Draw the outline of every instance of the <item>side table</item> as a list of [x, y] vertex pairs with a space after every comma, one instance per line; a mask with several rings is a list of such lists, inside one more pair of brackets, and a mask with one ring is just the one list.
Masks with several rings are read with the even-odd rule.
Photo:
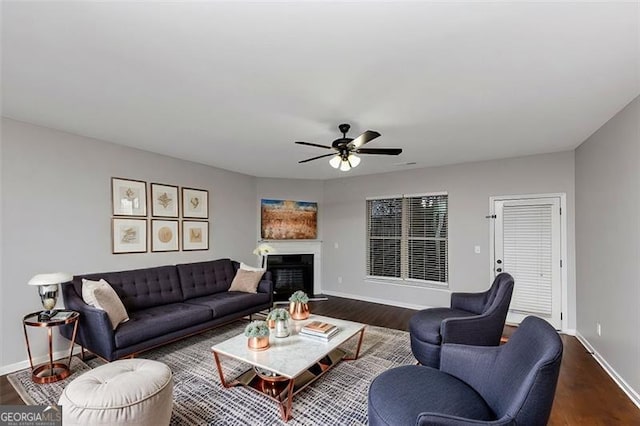
[[[42, 384], [55, 382], [66, 378], [71, 374], [70, 367], [78, 324], [79, 312], [64, 310], [59, 310], [58, 313], [66, 313], [70, 314], [67, 318], [59, 319], [52, 319], [48, 321], [40, 321], [38, 317], [40, 312], [35, 312], [28, 314], [23, 317], [23, 326], [27, 350], [32, 373], [32, 379], [35, 383]], [[48, 335], [48, 342], [49, 362], [34, 367], [27, 330], [27, 326], [34, 327], [46, 327]], [[69, 356], [67, 362], [54, 362], [53, 357], [53, 328], [71, 323], [75, 324], [69, 350]]]

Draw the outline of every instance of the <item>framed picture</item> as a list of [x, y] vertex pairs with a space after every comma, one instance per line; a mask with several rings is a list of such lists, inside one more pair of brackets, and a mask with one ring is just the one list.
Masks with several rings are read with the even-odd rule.
[[146, 186], [146, 182], [142, 181], [112, 177], [112, 212], [114, 216], [147, 216]]
[[182, 224], [182, 235], [183, 243], [182, 248], [184, 251], [197, 250], [209, 250], [209, 238], [208, 234], [209, 226], [209, 222], [205, 221], [188, 221], [184, 220]]
[[179, 243], [178, 220], [159, 220], [151, 219], [151, 252], [158, 252], [179, 251]]
[[208, 219], [208, 191], [190, 188], [184, 188], [183, 186], [182, 192], [183, 218], [195, 218]]
[[147, 219], [132, 219], [112, 218], [112, 251], [114, 254], [129, 253], [142, 253], [147, 252]]
[[178, 188], [177, 186], [154, 183], [150, 183], [151, 199], [151, 215], [155, 217], [172, 217], [177, 218], [179, 214], [179, 209]]
[[261, 238], [267, 240], [317, 239], [317, 216], [318, 206], [316, 202], [283, 200], [261, 199]]

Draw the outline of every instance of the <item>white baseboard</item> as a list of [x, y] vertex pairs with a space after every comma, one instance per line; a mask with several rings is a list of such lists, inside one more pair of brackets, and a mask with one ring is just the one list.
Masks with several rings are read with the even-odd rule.
[[398, 307], [406, 308], [414, 310], [420, 310], [424, 309], [431, 308], [431, 306], [427, 306], [410, 304], [394, 301], [390, 301], [385, 299], [381, 299], [339, 292], [331, 291], [325, 291], [322, 293], [326, 295], [358, 300], [360, 300], [368, 302], [381, 304]]
[[615, 370], [598, 351], [596, 351], [586, 338], [578, 332], [576, 332], [575, 336], [582, 345], [592, 354], [594, 358], [614, 381], [639, 409], [640, 407], [640, 394], [629, 385]]
[[[24, 360], [8, 365], [0, 366], [0, 375], [4, 375], [30, 367], [29, 359], [24, 359]], [[70, 351], [66, 349], [60, 351], [54, 352], [53, 357], [54, 360], [65, 359], [65, 363]], [[48, 355], [45, 355], [34, 358], [34, 366], [45, 363], [49, 361]], [[76, 355], [80, 354], [80, 346], [76, 345], [75, 344], [73, 353]]]

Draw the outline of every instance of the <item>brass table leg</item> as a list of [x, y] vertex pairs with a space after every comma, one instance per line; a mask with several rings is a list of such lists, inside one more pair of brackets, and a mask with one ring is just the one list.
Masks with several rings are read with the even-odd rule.
[[287, 395], [286, 400], [281, 402], [280, 405], [281, 416], [283, 421], [287, 422], [291, 417], [292, 408], [293, 390], [295, 382], [295, 379], [289, 379], [289, 383], [287, 387]]
[[29, 359], [30, 367], [33, 372], [34, 367], [30, 347], [26, 326], [23, 321], [23, 327], [25, 338], [26, 345]]
[[[71, 366], [72, 355], [73, 357], [73, 352], [76, 336], [79, 321], [75, 321], [74, 326], [74, 328], [70, 345], [68, 361], [69, 370]], [[84, 361], [84, 354], [82, 354], [82, 358]]]
[[221, 365], [218, 354], [214, 350], [213, 354], [217, 368], [221, 383], [225, 389], [231, 387], [231, 385], [227, 383], [224, 377]]
[[355, 354], [351, 357], [346, 357], [342, 359], [348, 361], [358, 359], [363, 339], [365, 329], [363, 328], [359, 333], [359, 338], [357, 348]]
[[48, 339], [48, 343], [49, 361], [50, 371], [49, 376], [53, 376], [55, 373], [54, 374], [53, 351], [53, 330], [51, 327], [47, 328]]

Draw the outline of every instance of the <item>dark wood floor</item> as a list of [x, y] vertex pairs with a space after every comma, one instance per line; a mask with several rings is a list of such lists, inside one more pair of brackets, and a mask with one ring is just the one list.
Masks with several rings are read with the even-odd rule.
[[[563, 335], [564, 351], [559, 381], [549, 425], [640, 425], [640, 411], [629, 399], [578, 341], [575, 337]], [[407, 309], [354, 300], [331, 297], [329, 301], [311, 302], [311, 309], [313, 313], [384, 327], [408, 331], [408, 320], [415, 311]], [[7, 380], [3, 375], [0, 379], [0, 405], [24, 404]], [[506, 327], [504, 332], [507, 336], [513, 333], [514, 327]]]
[[[575, 337], [566, 335], [561, 335], [564, 346], [560, 375], [549, 425], [640, 425], [640, 411], [600, 366]], [[310, 309], [314, 313], [384, 327], [408, 331], [408, 321], [415, 311], [407, 309], [372, 303], [332, 297], [329, 302], [313, 302]], [[504, 333], [506, 337], [511, 335], [516, 328], [507, 326]]]

